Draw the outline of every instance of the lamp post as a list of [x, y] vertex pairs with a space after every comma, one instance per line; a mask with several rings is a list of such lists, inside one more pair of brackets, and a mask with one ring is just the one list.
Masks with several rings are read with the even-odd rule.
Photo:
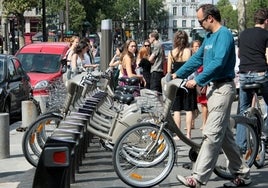
[[10, 39], [11, 43], [10, 47], [11, 53], [13, 56], [15, 53], [15, 29], [14, 27], [15, 17], [12, 13], [9, 17], [10, 29]]
[[42, 0], [42, 28], [43, 38], [43, 42], [47, 42], [47, 37], [46, 22], [46, 7], [45, 0]]
[[143, 36], [144, 40], [147, 39], [147, 7], [146, 0], [139, 0], [140, 8], [140, 13], [139, 18], [141, 22], [142, 20], [143, 26]]
[[69, 24], [69, 0], [65, 0], [66, 11], [65, 18], [65, 23], [66, 31], [67, 33], [70, 29]]

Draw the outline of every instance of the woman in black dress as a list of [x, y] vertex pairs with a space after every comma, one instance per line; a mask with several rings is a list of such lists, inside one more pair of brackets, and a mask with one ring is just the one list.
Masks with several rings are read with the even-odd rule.
[[[181, 127], [181, 112], [182, 110], [186, 111], [186, 126], [187, 132], [186, 134], [188, 138], [191, 138], [191, 129], [193, 118], [193, 110], [196, 109], [197, 99], [197, 95], [195, 87], [194, 89], [188, 89], [188, 93], [183, 89], [178, 89], [176, 98], [175, 99], [172, 110], [174, 111], [174, 115], [173, 117], [176, 124], [180, 129]], [[191, 55], [191, 51], [189, 47], [188, 49], [189, 44], [188, 43], [188, 36], [186, 32], [181, 30], [176, 32], [174, 36], [174, 40], [173, 44], [174, 46], [173, 50], [170, 51], [168, 55], [168, 61], [167, 72], [172, 73], [176, 72], [190, 57]]]

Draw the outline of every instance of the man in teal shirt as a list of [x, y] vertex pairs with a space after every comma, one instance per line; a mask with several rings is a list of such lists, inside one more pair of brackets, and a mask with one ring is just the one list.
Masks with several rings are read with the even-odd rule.
[[219, 11], [214, 5], [208, 4], [203, 4], [197, 10], [197, 17], [200, 24], [208, 33], [203, 42], [199, 50], [177, 71], [172, 75], [173, 77], [186, 78], [201, 66], [203, 66], [203, 71], [192, 80], [187, 81], [186, 87], [191, 88], [195, 87], [197, 85], [202, 87], [203, 86], [210, 85], [207, 92], [208, 104], [208, 110], [209, 112], [205, 127], [203, 130], [203, 142], [196, 161], [193, 167], [193, 171], [192, 176], [186, 177], [177, 175], [177, 179], [185, 185], [189, 187], [201, 187], [201, 185], [206, 185], [216, 165], [218, 153], [223, 149], [229, 160], [229, 168], [236, 178], [228, 183], [224, 183], [224, 187], [238, 187], [248, 185], [251, 183], [250, 174], [250, 170], [241, 157], [238, 147], [235, 143], [233, 134], [230, 128], [230, 121], [231, 107], [236, 94], [235, 85], [233, 79], [235, 75], [234, 70], [236, 58], [235, 53], [235, 47], [233, 37], [230, 31], [225, 27], [221, 25], [221, 16]]

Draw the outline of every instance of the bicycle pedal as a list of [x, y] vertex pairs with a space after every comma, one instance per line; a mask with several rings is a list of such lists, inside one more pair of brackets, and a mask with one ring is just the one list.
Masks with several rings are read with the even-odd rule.
[[15, 130], [18, 132], [25, 132], [26, 131], [28, 127], [19, 127]]

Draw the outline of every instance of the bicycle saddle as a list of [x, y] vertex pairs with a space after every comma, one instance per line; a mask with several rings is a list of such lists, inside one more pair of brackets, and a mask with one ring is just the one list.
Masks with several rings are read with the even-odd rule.
[[140, 79], [135, 77], [130, 78], [126, 77], [121, 77], [120, 76], [119, 81], [126, 83], [128, 85], [137, 85], [140, 81]]
[[120, 102], [120, 103], [127, 104], [129, 105], [133, 100], [134, 102], [134, 96], [131, 94], [123, 94], [119, 92], [116, 92], [114, 96], [114, 99]]
[[116, 89], [118, 91], [124, 92], [125, 93], [132, 94], [136, 91], [138, 91], [138, 90], [137, 86], [132, 86], [127, 85], [123, 86], [117, 86]]
[[262, 85], [263, 84], [258, 83], [249, 83], [242, 85], [242, 87], [243, 90], [260, 89]]

